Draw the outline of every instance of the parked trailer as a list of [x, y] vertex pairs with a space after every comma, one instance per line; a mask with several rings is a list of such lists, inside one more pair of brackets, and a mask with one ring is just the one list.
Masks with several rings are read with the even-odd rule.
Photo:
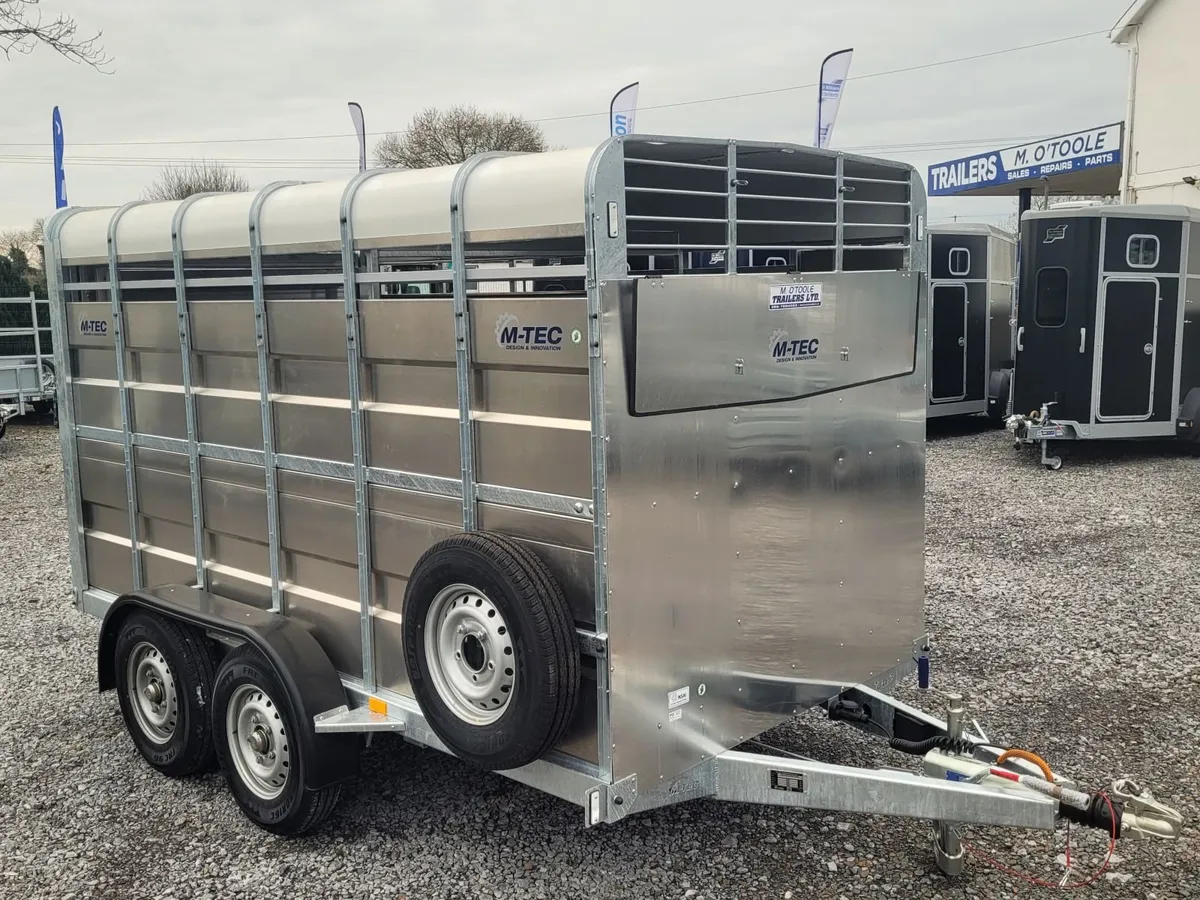
[[49, 301], [37, 298], [31, 293], [28, 297], [0, 298], [0, 439], [4, 436], [9, 419], [33, 412], [53, 411], [56, 394]]
[[1013, 414], [1007, 423], [1017, 447], [1040, 444], [1042, 465], [1059, 470], [1063, 458], [1051, 448], [1069, 441], [1176, 437], [1191, 443], [1200, 442], [1200, 210], [1179, 206], [1128, 205], [1057, 208], [1025, 215], [1022, 225], [1022, 265]]
[[[922, 180], [906, 165], [789, 145], [638, 136], [606, 141], [600, 148], [529, 155], [481, 154], [454, 168], [369, 171], [343, 183], [275, 183], [257, 192], [57, 213], [48, 223], [74, 588], [81, 608], [103, 618], [98, 652], [100, 688], [115, 689], [132, 740], [153, 768], [183, 776], [219, 759], [237, 803], [252, 820], [277, 833], [301, 833], [322, 821], [357, 765], [361, 732], [389, 731], [582, 806], [587, 826], [696, 797], [935, 819], [937, 860], [949, 872], [962, 867], [955, 822], [1051, 829], [1060, 815], [1122, 834], [1177, 834], [1179, 815], [1120, 783], [1111, 795], [1117, 811], [967, 733], [961, 697], [943, 722], [886, 695], [923, 653], [923, 524], [926, 307]], [[923, 758], [923, 772], [855, 768], [737, 748], [813, 705]], [[706, 275], [630, 276], [630, 260], [725, 248], [725, 271]], [[736, 268], [740, 244], [814, 252], [812, 269], [746, 274]], [[481, 294], [473, 285], [499, 280], [492, 262], [545, 261], [507, 270], [505, 280], [550, 288]], [[449, 287], [405, 294], [395, 284]]]
[[929, 342], [928, 416], [935, 417], [985, 413], [1000, 425], [1008, 414], [1014, 351], [1016, 244], [1013, 236], [993, 226], [975, 223], [958, 223], [929, 228], [930, 317]]

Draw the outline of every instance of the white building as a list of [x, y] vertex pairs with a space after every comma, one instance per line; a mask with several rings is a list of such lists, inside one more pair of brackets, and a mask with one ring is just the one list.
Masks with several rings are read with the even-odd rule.
[[1125, 202], [1148, 203], [1176, 203], [1200, 208], [1200, 107], [1195, 96], [1200, 80], [1200, 0], [1135, 0], [1110, 33], [1110, 40], [1129, 49], [1129, 87], [1122, 183]]

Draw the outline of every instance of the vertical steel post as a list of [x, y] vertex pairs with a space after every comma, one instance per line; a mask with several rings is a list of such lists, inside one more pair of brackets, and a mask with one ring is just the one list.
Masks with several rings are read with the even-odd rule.
[[[597, 634], [607, 634], [610, 591], [608, 585], [607, 554], [609, 521], [606, 490], [607, 430], [605, 407], [603, 328], [605, 279], [628, 279], [628, 261], [624, 177], [624, 147], [631, 137], [612, 138], [596, 151], [589, 164], [584, 202], [584, 229], [588, 325], [587, 329], [592, 469], [592, 507], [594, 552], [595, 630]], [[596, 697], [597, 765], [601, 778], [607, 782], [612, 779], [614, 742], [610, 716], [611, 690], [611, 665], [609, 659], [598, 659], [596, 666]], [[615, 232], [609, 228], [609, 210], [615, 206], [617, 211]]]
[[172, 255], [181, 356], [182, 383], [184, 396], [193, 520], [194, 551], [196, 562], [196, 585], [204, 591], [208, 586], [204, 535], [205, 531], [199, 451], [199, 439], [196, 406], [191, 371], [192, 349], [190, 335], [190, 316], [187, 301], [182, 228], [186, 212], [194, 202], [213, 193], [202, 193], [187, 197], [178, 206], [173, 217], [171, 228]]
[[846, 191], [844, 173], [844, 154], [838, 151], [836, 159], [836, 223], [834, 268], [836, 272], [842, 272], [844, 267], [844, 251], [845, 195]]
[[45, 225], [45, 265], [50, 303], [50, 321], [55, 359], [60, 441], [63, 458], [65, 495], [72, 583], [77, 607], [82, 609], [83, 593], [89, 586], [85, 548], [81, 492], [78, 474], [78, 446], [75, 428], [76, 421], [73, 394], [74, 377], [70, 366], [69, 329], [63, 268], [58, 246], [62, 225], [83, 208], [71, 208], [52, 215]]
[[467, 183], [472, 172], [484, 161], [514, 154], [498, 151], [474, 155], [458, 167], [453, 181], [450, 212], [452, 281], [456, 344], [456, 363], [460, 432], [460, 452], [464, 532], [476, 529], [477, 513], [475, 471], [475, 448], [472, 410], [471, 339], [470, 309], [467, 296], [464, 200]]
[[252, 202], [249, 213], [249, 245], [251, 269], [263, 439], [272, 610], [280, 613], [285, 612], [281, 588], [279, 516], [274, 447], [274, 426], [270, 395], [269, 360], [270, 346], [265, 301], [260, 230], [261, 212], [266, 199], [278, 189], [302, 183], [293, 181], [272, 182], [262, 188]]
[[43, 365], [40, 335], [37, 312], [37, 302], [35, 294], [31, 290], [30, 295], [30, 302], [35, 354], [35, 362], [37, 369], [37, 375], [40, 394], [42, 391], [42, 379]]
[[[737, 190], [738, 184], [737, 165], [737, 146], [736, 141], [730, 140], [727, 146], [727, 244], [725, 273], [730, 274], [737, 274], [738, 238], [738, 213]], [[683, 273], [681, 268], [678, 272]]]
[[366, 452], [365, 431], [361, 407], [360, 363], [360, 326], [353, 229], [353, 203], [358, 190], [364, 182], [389, 170], [383, 169], [364, 171], [350, 180], [343, 192], [340, 205], [340, 231], [345, 309], [350, 425], [353, 452], [358, 580], [361, 626], [361, 653], [364, 687], [367, 692], [376, 690], [371, 588], [371, 569], [369, 511], [366, 494]]
[[141, 205], [146, 201], [134, 201], [119, 208], [110, 220], [107, 235], [110, 293], [113, 323], [113, 335], [126, 474], [126, 494], [131, 547], [132, 575], [133, 588], [137, 590], [143, 587], [143, 574], [141, 562], [141, 549], [136, 477], [132, 436], [135, 425], [132, 413], [127, 382], [125, 351], [125, 332], [119, 270], [119, 260], [116, 236], [120, 219], [132, 208]]

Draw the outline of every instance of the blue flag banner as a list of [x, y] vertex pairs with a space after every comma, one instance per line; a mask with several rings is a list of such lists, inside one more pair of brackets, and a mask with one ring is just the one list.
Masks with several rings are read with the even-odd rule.
[[851, 64], [853, 49], [851, 48], [828, 55], [822, 63], [820, 73], [818, 105], [814, 138], [814, 146], [824, 149], [828, 148]]
[[622, 88], [612, 99], [610, 103], [610, 134], [614, 136], [621, 136], [634, 133], [639, 83], [635, 82]]
[[65, 174], [63, 165], [64, 151], [64, 135], [60, 109], [56, 106], [53, 110], [52, 121], [55, 197], [56, 208], [62, 208], [68, 206], [65, 183]]

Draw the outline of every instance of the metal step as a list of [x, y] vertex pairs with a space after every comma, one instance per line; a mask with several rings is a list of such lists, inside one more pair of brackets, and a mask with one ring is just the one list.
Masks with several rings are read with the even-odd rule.
[[318, 733], [365, 732], [388, 732], [403, 733], [405, 729], [405, 720], [376, 712], [364, 706], [352, 709], [344, 705], [314, 716], [314, 730]]

